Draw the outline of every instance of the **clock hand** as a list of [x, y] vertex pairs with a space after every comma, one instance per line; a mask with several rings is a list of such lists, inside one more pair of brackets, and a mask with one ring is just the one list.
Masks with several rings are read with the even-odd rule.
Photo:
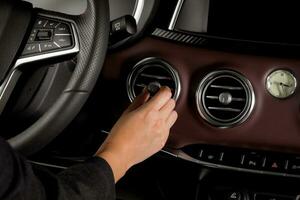
[[292, 87], [292, 85], [289, 85], [282, 83], [283, 86], [288, 87]]
[[282, 84], [280, 84], [282, 92], [284, 95], [285, 96], [287, 96], [287, 91], [283, 88], [286, 87]]
[[280, 82], [275, 81], [272, 83], [276, 83], [275, 84], [287, 87], [292, 87], [292, 85], [290, 85]]

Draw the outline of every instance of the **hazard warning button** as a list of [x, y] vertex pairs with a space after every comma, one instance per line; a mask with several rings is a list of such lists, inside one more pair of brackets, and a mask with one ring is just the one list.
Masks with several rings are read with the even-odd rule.
[[286, 172], [287, 170], [288, 165], [287, 161], [288, 160], [282, 157], [267, 157], [264, 164], [264, 169], [268, 170], [266, 171], [281, 172]]

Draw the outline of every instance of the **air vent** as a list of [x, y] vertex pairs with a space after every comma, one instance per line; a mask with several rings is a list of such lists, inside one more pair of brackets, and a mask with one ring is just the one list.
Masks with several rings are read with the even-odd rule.
[[135, 65], [129, 75], [127, 79], [127, 91], [130, 101], [133, 101], [138, 94], [140, 94], [145, 87], [155, 87], [168, 86], [172, 91], [173, 97], [176, 101], [178, 99], [180, 92], [180, 82], [178, 74], [171, 66], [171, 65], [161, 59], [157, 58], [146, 58]]
[[253, 89], [250, 82], [246, 78], [240, 74], [236, 72], [229, 70], [222, 70], [220, 71], [216, 71], [209, 74], [202, 80], [198, 88], [196, 95], [196, 99], [198, 110], [201, 116], [207, 121], [211, 124], [218, 127], [226, 128], [234, 126], [239, 124], [245, 121], [249, 116], [254, 106], [255, 100]]

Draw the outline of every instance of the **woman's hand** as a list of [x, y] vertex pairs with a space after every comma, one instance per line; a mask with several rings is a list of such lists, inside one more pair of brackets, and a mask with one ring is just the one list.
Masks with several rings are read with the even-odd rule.
[[169, 135], [170, 129], [174, 124], [177, 119], [177, 112], [174, 110], [176, 101], [171, 98], [172, 94], [169, 88], [163, 87], [156, 95], [149, 100], [149, 93], [145, 91], [135, 99], [135, 100], [123, 114], [111, 131], [109, 136], [97, 152], [97, 156], [104, 158], [110, 165], [114, 173], [116, 183], [125, 173], [128, 169], [134, 165], [143, 161], [159, 151], [164, 147]]

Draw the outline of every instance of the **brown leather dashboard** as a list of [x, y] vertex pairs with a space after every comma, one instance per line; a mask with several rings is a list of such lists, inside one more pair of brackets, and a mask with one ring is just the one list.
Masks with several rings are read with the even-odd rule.
[[[153, 38], [145, 38], [129, 48], [110, 53], [107, 58], [105, 65], [103, 69], [102, 78], [107, 81], [118, 81], [123, 80], [127, 76], [126, 71], [137, 62], [146, 57], [158, 57], [167, 61], [178, 71], [181, 81], [182, 90], [178, 100], [176, 109], [179, 114], [179, 119], [172, 130], [168, 143], [168, 147], [173, 148], [179, 148], [191, 144], [217, 144], [235, 147], [244, 147], [253, 149], [276, 150], [284, 152], [296, 152], [300, 153], [300, 92], [298, 87], [293, 96], [284, 100], [280, 100], [273, 97], [267, 92], [265, 85], [266, 78], [269, 73], [276, 69], [287, 69], [292, 71], [296, 78], [300, 78], [300, 59], [291, 59], [250, 55], [210, 50], [201, 48], [196, 48]], [[196, 89], [199, 83], [206, 74], [217, 69], [225, 69], [234, 70], [244, 75], [251, 83], [254, 89], [256, 101], [253, 111], [247, 121], [233, 128], [222, 129], [214, 127], [206, 122], [198, 113], [195, 103], [195, 95]], [[122, 101], [126, 101], [124, 96], [119, 98], [115, 102]], [[129, 103], [128, 97], [126, 102], [119, 102], [119, 104]]]

